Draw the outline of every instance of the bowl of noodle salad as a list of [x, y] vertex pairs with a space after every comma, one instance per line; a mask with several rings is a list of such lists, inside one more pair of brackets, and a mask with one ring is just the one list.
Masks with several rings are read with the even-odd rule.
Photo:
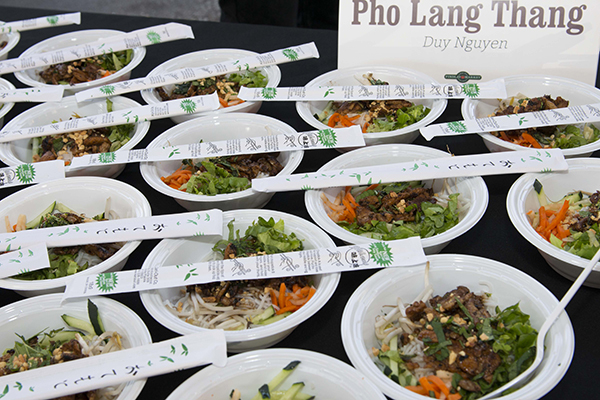
[[[480, 177], [410, 182], [395, 182], [390, 185], [384, 184], [373, 184], [365, 177], [357, 186], [347, 189], [338, 187], [306, 191], [305, 202], [309, 214], [320, 227], [332, 235], [348, 243], [361, 244], [384, 240], [394, 240], [414, 236], [421, 236], [424, 250], [426, 254], [438, 253], [453, 239], [465, 233], [475, 225], [484, 214], [488, 203], [488, 191], [484, 181]], [[443, 151], [427, 147], [409, 144], [384, 144], [357, 149], [341, 155], [320, 167], [319, 172], [416, 161], [451, 156]], [[345, 217], [350, 210], [351, 218]], [[345, 200], [351, 195], [352, 200]], [[426, 201], [422, 201], [426, 194]], [[372, 210], [378, 211], [376, 215]]]
[[[423, 399], [423, 389], [430, 389], [437, 399], [445, 392], [450, 399], [475, 399], [501, 386], [503, 381], [509, 380], [527, 367], [535, 356], [535, 342], [537, 331], [558, 303], [553, 294], [535, 279], [508, 265], [480, 257], [461, 255], [428, 255], [429, 264], [403, 269], [387, 269], [372, 276], [361, 285], [350, 298], [343, 313], [341, 330], [344, 347], [353, 365], [370, 379], [390, 398]], [[567, 314], [563, 312], [546, 336], [544, 358], [534, 377], [512, 393], [505, 395], [503, 399], [539, 399], [553, 388], [563, 378], [572, 360], [574, 349], [574, 331]], [[442, 391], [437, 384], [446, 386]]]
[[[340, 277], [339, 273], [303, 277], [303, 281], [290, 281], [288, 277], [281, 280], [232, 281], [227, 287], [220, 283], [148, 291], [140, 292], [141, 300], [152, 317], [169, 329], [182, 335], [194, 333], [206, 329], [224, 329], [229, 352], [238, 352], [268, 347], [285, 338], [295, 327], [318, 311], [330, 298], [338, 284]], [[234, 242], [239, 257], [251, 254], [243, 251], [251, 243], [251, 248], [255, 248], [257, 242], [263, 243], [268, 242], [260, 252], [270, 254], [281, 253], [273, 247], [294, 251], [336, 246], [331, 238], [315, 225], [297, 216], [270, 210], [236, 210], [223, 213], [223, 238], [227, 243], [231, 226], [235, 239], [238, 231], [241, 238], [258, 237], [258, 233], [271, 239]], [[232, 248], [215, 236], [203, 236], [176, 240], [170, 239], [162, 240], [147, 257], [142, 268], [151, 268], [223, 259], [223, 252], [230, 259]], [[272, 293], [278, 300], [283, 282], [286, 298], [305, 289], [314, 293], [305, 300], [299, 300], [300, 306], [289, 312], [272, 300]], [[276, 314], [262, 323], [261, 318], [272, 307]], [[217, 243], [222, 252], [212, 250]], [[251, 235], [246, 235], [248, 228]]]
[[[18, 335], [28, 339], [34, 336], [40, 337], [42, 330], [46, 333], [59, 329], [72, 330], [60, 316], [64, 314], [85, 321], [89, 321], [87, 299], [80, 299], [61, 304], [62, 294], [50, 294], [23, 300], [0, 308], [0, 344], [2, 350], [16, 347], [14, 342], [20, 342]], [[71, 345], [69, 350], [74, 354], [73, 358], [77, 358], [81, 355], [90, 357], [108, 352], [151, 344], [152, 340], [148, 329], [140, 317], [126, 306], [112, 299], [101, 297], [95, 297], [92, 302], [97, 306], [99, 315], [104, 327], [104, 333], [99, 336], [93, 334], [81, 335], [75, 339], [79, 344]], [[115, 387], [100, 389], [82, 395], [84, 399], [107, 400], [133, 400], [138, 396], [145, 384], [146, 379], [129, 382]], [[63, 358], [68, 363], [66, 354]]]
[[[37, 217], [47, 214], [50, 209], [57, 226], [75, 223], [94, 223], [93, 217], [100, 216], [105, 219], [112, 219], [146, 217], [151, 215], [150, 203], [141, 192], [129, 185], [113, 179], [97, 177], [73, 177], [38, 184], [21, 190], [5, 198], [0, 201], [0, 216], [3, 222], [0, 227], [0, 232], [11, 232], [26, 229], [28, 225], [36, 230], [39, 224], [35, 224]], [[32, 271], [27, 274], [36, 274], [32, 277], [22, 276], [0, 279], [0, 287], [16, 291], [23, 296], [34, 296], [62, 291], [75, 274], [94, 274], [121, 270], [132, 252], [138, 247], [140, 241], [133, 241], [123, 243], [59, 247], [48, 249], [52, 268], [46, 270]], [[53, 258], [59, 264], [53, 265]]]

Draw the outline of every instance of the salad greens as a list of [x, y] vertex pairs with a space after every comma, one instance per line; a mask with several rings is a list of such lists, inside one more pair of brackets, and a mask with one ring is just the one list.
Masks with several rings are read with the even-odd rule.
[[[248, 189], [250, 186], [250, 180], [244, 177], [237, 177], [233, 175], [225, 169], [208, 160], [204, 160], [200, 162], [206, 171], [192, 174], [189, 180], [181, 186], [179, 190], [184, 190], [188, 193], [213, 196], [217, 194], [233, 193]], [[188, 161], [189, 160], [184, 160], [184, 164]]]
[[235, 230], [233, 220], [228, 223], [229, 236], [227, 240], [224, 239], [217, 242], [212, 250], [224, 255], [225, 249], [231, 242], [237, 250], [237, 257], [246, 257], [260, 253], [265, 254], [270, 254], [303, 250], [303, 245], [301, 240], [297, 238], [294, 233], [286, 234], [284, 231], [284, 220], [275, 221], [272, 217], [268, 220], [258, 216], [258, 220], [253, 222], [246, 230], [244, 236], [240, 237], [240, 232]]
[[386, 117], [374, 119], [372, 123], [367, 127], [367, 133], [392, 131], [404, 128], [421, 120], [427, 116], [430, 111], [430, 109], [419, 104], [397, 110], [395, 115], [387, 115]]

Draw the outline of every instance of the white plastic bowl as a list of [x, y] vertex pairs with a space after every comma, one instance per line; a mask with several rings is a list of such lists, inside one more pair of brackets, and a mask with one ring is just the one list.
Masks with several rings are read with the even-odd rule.
[[[306, 87], [323, 86], [355, 86], [361, 84], [355, 77], [362, 78], [362, 74], [372, 73], [375, 78], [387, 81], [390, 85], [399, 84], [438, 84], [434, 79], [422, 73], [404, 68], [379, 66], [377, 67], [361, 67], [333, 70], [314, 79], [305, 85]], [[365, 133], [364, 138], [367, 146], [386, 143], [412, 143], [419, 135], [419, 129], [434, 122], [443, 112], [448, 104], [446, 99], [410, 100], [416, 104], [421, 104], [431, 109], [428, 115], [420, 121], [401, 129], [389, 132]], [[329, 101], [296, 102], [296, 109], [302, 119], [307, 123], [317, 129], [324, 129], [329, 127], [315, 118], [314, 114], [321, 113]]]
[[[340, 273], [314, 276], [314, 285], [317, 291], [308, 303], [290, 316], [272, 324], [239, 331], [224, 331], [229, 352], [239, 352], [269, 347], [284, 339], [288, 335], [301, 323], [316, 313], [330, 298], [338, 285]], [[280, 212], [268, 210], [238, 210], [225, 212], [223, 216], [223, 225], [224, 239], [228, 234], [227, 222], [234, 220], [234, 227], [243, 235], [246, 229], [260, 216], [268, 220], [272, 216], [275, 220], [284, 219], [286, 233], [294, 232], [303, 242], [305, 249], [323, 248], [336, 246], [331, 238], [315, 225], [299, 217]], [[212, 248], [221, 237], [214, 236], [204, 236], [177, 240], [167, 239], [163, 240], [153, 249], [144, 262], [142, 268], [154, 268], [163, 266], [206, 261], [213, 255]], [[181, 287], [140, 292], [141, 299], [149, 314], [165, 327], [182, 335], [196, 333], [204, 329], [185, 322], [171, 313], [163, 303], [167, 299], [179, 299]]]
[[[393, 399], [407, 399], [422, 400], [423, 396], [408, 391], [384, 375], [374, 363], [371, 348], [378, 347], [373, 325], [376, 316], [381, 314], [383, 305], [395, 304], [398, 296], [406, 303], [412, 302], [424, 287], [424, 265], [418, 267], [385, 269], [367, 279], [353, 294], [346, 305], [342, 318], [341, 330], [344, 347], [353, 365], [386, 394]], [[531, 323], [534, 328], [539, 329], [558, 301], [550, 291], [530, 276], [510, 266], [485, 258], [463, 255], [434, 255], [428, 257], [431, 264], [429, 278], [434, 290], [434, 295], [441, 295], [462, 285], [477, 293], [492, 292], [492, 300], [503, 309], [518, 303], [522, 311], [531, 316]], [[573, 328], [567, 314], [563, 313], [557, 320], [546, 337], [544, 359], [532, 379], [520, 389], [502, 398], [508, 400], [516, 400], [539, 399], [552, 389], [562, 378], [570, 365], [574, 351], [574, 335]]]
[[[508, 98], [521, 94], [531, 98], [549, 95], [554, 98], [560, 96], [569, 101], [570, 106], [589, 104], [600, 102], [600, 90], [590, 85], [571, 79], [560, 77], [533, 74], [531, 75], [517, 75], [504, 77]], [[461, 109], [462, 117], [466, 120], [488, 117], [496, 112], [500, 101], [492, 99], [472, 99], [468, 98], [462, 101]], [[505, 141], [489, 133], [479, 133], [487, 147], [491, 152], [514, 150], [523, 150], [522, 146]], [[562, 150], [565, 157], [587, 157], [600, 148], [600, 140], [589, 144], [575, 148]]]
[[[421, 239], [425, 254], [434, 254], [439, 252], [453, 239], [463, 234], [473, 227], [482, 217], [487, 207], [489, 195], [484, 180], [480, 177], [472, 177], [470, 178], [449, 179], [448, 183], [453, 193], [460, 193], [459, 204], [470, 201], [470, 207], [461, 213], [459, 223], [447, 231], [431, 237]], [[449, 154], [439, 150], [423, 146], [408, 144], [387, 144], [367, 147], [355, 150], [338, 156], [321, 167], [318, 172], [404, 162], [444, 157], [449, 157]], [[308, 190], [305, 195], [305, 204], [312, 219], [323, 229], [332, 235], [347, 243], [360, 244], [375, 242], [376, 240], [352, 233], [336, 224], [328, 215], [321, 197], [322, 192], [331, 200], [335, 198], [341, 189], [336, 187], [318, 190]], [[437, 179], [433, 186], [435, 193], [441, 190], [443, 179]], [[398, 181], [402, 181], [402, 176], [398, 173]]]
[[242, 399], [250, 399], [261, 385], [268, 382], [280, 372], [289, 362], [297, 360], [301, 361], [288, 378], [281, 385], [277, 390], [284, 390], [290, 387], [294, 382], [304, 382], [305, 386], [301, 392], [313, 395], [318, 399], [371, 400], [386, 400], [380, 390], [360, 373], [350, 366], [332, 357], [314, 352], [296, 349], [268, 349], [249, 352], [229, 357], [225, 368], [210, 366], [193, 375], [168, 396], [167, 400], [202, 400], [227, 399], [234, 387], [242, 392]]
[[[547, 196], [554, 201], [560, 200], [566, 193], [578, 190], [587, 191], [593, 193], [599, 189], [598, 182], [598, 177], [600, 173], [600, 159], [592, 158], [583, 158], [579, 159], [568, 159], [569, 172], [541, 173], [531, 173], [522, 175], [510, 188], [506, 201], [508, 213], [511, 221], [519, 233], [535, 247], [554, 270], [563, 276], [571, 280], [575, 280], [590, 261], [556, 247], [540, 236], [532, 227], [526, 214], [529, 211], [538, 211], [540, 206], [533, 184], [536, 179], [542, 183]], [[600, 268], [597, 264], [583, 285], [600, 289]]]
[[[251, 51], [239, 49], [209, 49], [185, 54], [174, 58], [158, 66], [149, 73], [148, 77], [167, 73], [178, 69], [200, 67], [222, 62], [253, 56], [259, 54]], [[262, 102], [250, 102], [246, 102], [233, 106], [212, 111], [187, 115], [176, 116], [171, 118], [174, 123], [179, 123], [203, 116], [208, 115], [218, 115], [235, 112], [256, 113], [260, 109]], [[281, 79], [281, 71], [277, 65], [270, 65], [259, 69], [268, 79], [267, 87], [277, 87]], [[141, 91], [141, 96], [147, 104], [155, 104], [163, 102], [155, 89], [146, 89]], [[173, 87], [173, 85], [167, 85], [165, 89], [169, 92]], [[214, 71], [216, 76], [221, 75], [218, 71]]]
[[12, 32], [8, 33], [0, 34], [0, 42], [8, 41], [5, 47], [0, 50], [0, 60], [4, 60], [8, 58], [9, 53], [18, 43], [20, 39], [20, 32]]
[[[34, 45], [21, 54], [20, 58], [73, 46], [89, 43], [120, 34], [125, 32], [115, 30], [82, 30], [67, 33], [49, 38]], [[85, 82], [72, 85], [65, 85], [65, 94], [73, 94], [80, 91], [100, 86], [129, 79], [132, 70], [140, 64], [144, 58], [146, 53], [145, 47], [133, 48], [133, 56], [129, 64], [120, 70], [104, 78], [97, 79], [90, 82]], [[46, 84], [38, 74], [46, 68], [38, 68], [15, 72], [15, 77], [24, 84], [33, 87], [50, 87], [55, 85]]]
[[[3, 127], [4, 117], [14, 106], [16, 104], [12, 102], [10, 103], [0, 103], [1, 108], [0, 109], [0, 129]], [[15, 89], [15, 86], [7, 80], [0, 78], [0, 91], [10, 90], [11, 89]]]
[[[6, 125], [5, 129], [10, 130], [28, 127], [48, 125], [55, 121], [67, 121], [75, 114], [83, 117], [107, 113], [107, 104], [105, 99], [96, 100], [89, 102], [78, 104], [73, 96], [69, 96], [58, 102], [47, 102], [28, 109], [14, 118]], [[0, 143], [0, 159], [7, 165], [15, 165], [32, 162], [32, 138]], [[85, 167], [65, 167], [66, 176], [93, 176], [116, 177], [122, 172], [126, 164], [116, 165]], [[130, 139], [119, 151], [126, 151], [131, 149], [141, 141], [147, 133], [150, 127], [150, 122], [146, 121], [138, 123]], [[114, 111], [141, 106], [135, 101], [119, 95], [111, 99]]]
[[[296, 134], [295, 130], [285, 123], [273, 118], [257, 114], [234, 113], [211, 116], [207, 116], [182, 123], [164, 132], [149, 144], [148, 148], [195, 143], [202, 141], [207, 142], [263, 136], [271, 134]], [[248, 189], [243, 191], [226, 194], [220, 194], [213, 196], [192, 194], [174, 189], [165, 184], [160, 178], [170, 175], [181, 165], [181, 161], [166, 161], [162, 162], [146, 162], [140, 164], [140, 170], [144, 179], [152, 188], [165, 195], [172, 197], [181, 205], [188, 210], [193, 211], [217, 208], [228, 210], [243, 208], [261, 208], [270, 200], [274, 193], [262, 193]], [[291, 175], [299, 165], [303, 157], [303, 150], [291, 152], [281, 152], [278, 159], [284, 167], [279, 175]]]
[[[68, 328], [60, 316], [66, 314], [88, 321], [87, 304], [87, 299], [72, 301], [61, 304], [62, 294], [51, 294], [23, 300], [11, 304], [0, 308], [0, 341], [2, 349], [12, 348], [17, 338], [15, 333], [28, 337], [35, 335], [44, 329], [50, 329]], [[98, 307], [106, 331], [115, 331], [122, 335], [122, 340], [124, 348], [138, 347], [152, 343], [151, 335], [141, 318], [126, 306], [112, 299], [103, 297], [97, 297], [92, 300]], [[146, 378], [128, 383], [116, 400], [135, 400], [146, 383]]]
[[[77, 212], [92, 216], [102, 213], [105, 208], [107, 198], [111, 197], [111, 209], [115, 211], [120, 218], [131, 218], [151, 216], [151, 209], [148, 201], [141, 192], [129, 185], [113, 179], [97, 177], [73, 177], [39, 184], [23, 189], [5, 198], [0, 201], [0, 218], [9, 217], [11, 222], [15, 223], [19, 214], [24, 214], [31, 218], [37, 216], [54, 201], [60, 202]], [[11, 289], [24, 296], [33, 296], [64, 291], [64, 288], [75, 275], [86, 274], [96, 274], [121, 270], [125, 264], [129, 256], [139, 245], [140, 241], [132, 241], [127, 243], [110, 258], [86, 270], [70, 276], [46, 280], [37, 280], [29, 281], [10, 278], [0, 279], [0, 288]], [[3, 223], [0, 227], [0, 232], [7, 232]]]

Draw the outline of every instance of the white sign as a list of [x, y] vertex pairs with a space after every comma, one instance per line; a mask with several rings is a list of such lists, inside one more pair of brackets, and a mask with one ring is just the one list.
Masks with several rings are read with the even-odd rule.
[[57, 398], [107, 387], [117, 387], [122, 383], [164, 374], [211, 363], [222, 368], [226, 365], [227, 351], [225, 336], [223, 330], [204, 330], [201, 332], [143, 346], [78, 359], [32, 369], [0, 377], [0, 387], [5, 389], [0, 396], [5, 400], [42, 400], [50, 398]]
[[441, 82], [456, 81], [463, 82], [481, 79], [486, 81], [503, 76], [528, 73], [564, 76], [594, 85], [597, 71], [598, 53], [600, 46], [600, 1], [562, 0], [347, 0], [340, 2], [338, 68], [380, 65], [400, 66], [422, 72]]
[[[74, 277], [67, 286], [63, 299], [140, 291], [214, 282], [276, 278], [357, 271], [368, 269], [391, 267], [406, 267], [423, 264], [427, 261], [422, 246], [420, 237], [411, 237], [406, 239], [366, 244], [351, 245], [342, 247], [315, 249], [243, 258], [238, 258], [160, 267], [129, 271]], [[111, 285], [101, 285], [97, 282], [111, 281]]]
[[136, 162], [151, 162], [202, 158], [271, 152], [309, 150], [333, 148], [356, 147], [365, 145], [363, 134], [359, 125], [346, 128], [334, 129], [333, 128], [307, 132], [287, 133], [278, 135], [254, 137], [188, 144], [122, 151], [109, 153], [91, 154], [72, 159], [71, 167], [81, 167], [95, 165], [122, 164]]
[[332, 187], [363, 185], [370, 185], [374, 183], [385, 183], [443, 178], [477, 176], [534, 172], [567, 171], [568, 167], [561, 149], [542, 149], [544, 150], [500, 152], [495, 153], [427, 159], [393, 164], [377, 165], [341, 170], [333, 170], [276, 177], [259, 178], [252, 180], [252, 189], [261, 192], [271, 192], [301, 190], [309, 190]]

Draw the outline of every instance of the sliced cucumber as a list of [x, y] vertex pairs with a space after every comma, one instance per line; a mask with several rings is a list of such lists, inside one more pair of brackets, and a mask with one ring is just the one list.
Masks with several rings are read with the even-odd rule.
[[61, 315], [61, 317], [66, 324], [71, 327], [83, 331], [87, 335], [94, 333], [94, 328], [90, 322], [65, 314]]
[[65, 343], [76, 338], [76, 334], [80, 332], [77, 331], [63, 330], [55, 333], [52, 337], [45, 335], [39, 343], [43, 347], [48, 347], [51, 342]]
[[60, 203], [56, 203], [56, 210], [62, 213], [74, 213], [74, 211], [62, 203], [58, 202]]
[[98, 308], [89, 298], [87, 303], [88, 309], [88, 314], [91, 324], [93, 327], [93, 331], [96, 335], [100, 336], [101, 334], [105, 332], [104, 326], [99, 313]]
[[303, 389], [305, 385], [304, 382], [297, 382], [292, 385], [285, 393], [285, 395], [280, 399], [283, 400], [293, 400], [298, 392]]
[[277, 315], [275, 315], [262, 321], [256, 324], [259, 325], [268, 325], [270, 324], [281, 320], [292, 314], [292, 312], [288, 312], [290, 311]]
[[270, 306], [264, 311], [260, 314], [253, 317], [250, 321], [254, 324], [258, 324], [267, 319], [275, 315], [275, 310], [273, 306]]
[[45, 216], [53, 212], [56, 206], [57, 202], [55, 201], [41, 213], [36, 217], [27, 223], [26, 224], [26, 229], [32, 229], [37, 227]]
[[583, 200], [583, 196], [582, 192], [576, 192], [567, 195], [562, 198], [564, 199], [561, 199], [561, 203], [564, 203], [564, 200], [568, 200], [570, 205], [574, 205], [573, 204], [582, 200]]
[[537, 194], [540, 206], [545, 206], [548, 204], [548, 200], [544, 190], [543, 186], [540, 181], [536, 179], [534, 182], [533, 187]]
[[[296, 368], [300, 361], [292, 361], [285, 367], [267, 384], [268, 390], [270, 392], [276, 389], [292, 372]], [[259, 388], [259, 392], [251, 400], [259, 400], [263, 399], [262, 394]]]
[[[314, 397], [316, 396], [305, 393], [300, 392], [295, 395], [294, 400], [312, 400], [316, 398]], [[272, 392], [271, 393], [271, 400], [281, 400], [284, 395], [285, 395], [286, 391], [274, 391]]]

